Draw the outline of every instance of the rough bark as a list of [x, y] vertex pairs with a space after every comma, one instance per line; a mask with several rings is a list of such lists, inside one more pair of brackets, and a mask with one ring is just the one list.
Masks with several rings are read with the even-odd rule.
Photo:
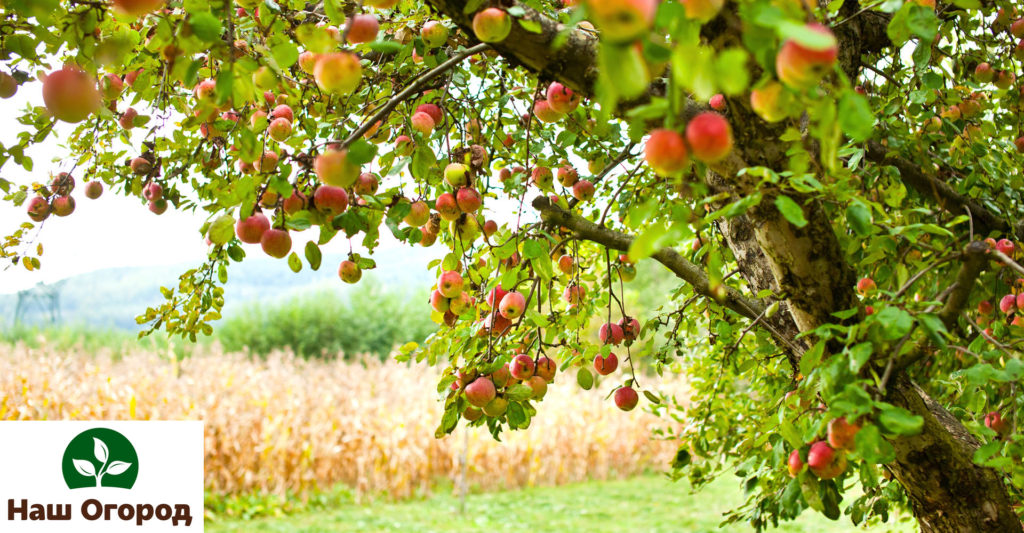
[[[1022, 531], [1021, 525], [1012, 511], [1005, 487], [995, 471], [973, 465], [972, 458], [977, 443], [954, 417], [898, 371], [892, 378], [887, 400], [925, 418], [922, 434], [892, 440], [898, 458], [890, 467], [907, 492], [923, 532]], [[784, 322], [777, 328], [766, 322], [779, 344], [794, 347], [792, 335], [831, 321], [830, 313], [854, 305], [853, 278], [822, 206], [817, 201], [803, 201], [804, 213], [810, 224], [796, 229], [778, 213], [771, 200], [778, 191], [761, 191], [766, 197], [761, 206], [726, 223], [723, 230], [751, 288], [769, 287], [785, 297], [791, 314], [780, 313]], [[515, 23], [509, 39], [493, 45], [506, 59], [529, 68], [542, 77], [557, 80], [585, 94], [591, 94], [596, 75], [597, 37], [580, 30], [572, 30], [566, 45], [554, 50], [551, 45], [561, 28], [558, 23], [523, 5], [530, 19], [540, 22], [542, 31], [538, 34], [527, 32]], [[778, 126], [769, 126], [757, 119], [743, 99], [730, 99], [730, 117], [738, 148], [728, 161], [711, 169], [721, 177], [716, 185], [737, 197], [751, 192], [755, 184], [735, 172], [749, 164], [782, 169], [787, 146], [777, 141]], [[887, 15], [861, 11], [856, 0], [847, 0], [843, 7], [844, 21], [836, 31], [840, 44], [841, 69], [855, 80], [863, 56], [890, 46], [884, 31]], [[968, 206], [980, 229], [1011, 229], [1011, 225], [945, 184], [924, 174], [917, 166], [879, 151], [881, 145], [868, 143], [868, 161], [897, 167], [909, 186], [951, 210]], [[546, 199], [535, 203], [545, 221], [571, 228], [578, 236], [620, 250], [627, 249], [630, 237], [604, 228], [553, 206]], [[699, 292], [708, 295], [708, 286], [699, 269], [667, 248], [654, 256]], [[703, 35], [713, 44], [736, 42], [741, 25], [729, 10], [706, 26]], [[466, 0], [428, 0], [431, 6], [451, 18], [471, 36], [470, 14], [463, 13]], [[750, 300], [730, 290], [723, 304], [744, 316], [751, 317]]]

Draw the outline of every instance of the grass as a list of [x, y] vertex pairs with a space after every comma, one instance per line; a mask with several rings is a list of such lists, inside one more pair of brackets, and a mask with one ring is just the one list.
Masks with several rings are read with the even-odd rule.
[[[415, 533], [438, 532], [616, 532], [626, 531], [649, 532], [712, 532], [745, 533], [752, 530], [745, 524], [735, 524], [719, 528], [723, 513], [743, 501], [740, 489], [728, 479], [722, 478], [694, 495], [683, 482], [673, 483], [661, 477], [648, 475], [626, 480], [576, 483], [557, 487], [543, 487], [512, 491], [472, 494], [467, 497], [465, 514], [458, 514], [459, 499], [447, 491], [422, 500], [401, 503], [373, 502], [365, 505], [343, 504], [333, 510], [254, 520], [207, 521], [207, 532], [392, 532]], [[857, 530], [845, 516], [834, 522], [811, 510], [806, 510], [797, 521], [781, 524], [776, 531], [794, 533], [837, 533]], [[893, 524], [886, 524], [862, 531], [877, 533], [892, 531], [909, 532], [915, 529], [908, 523]]]

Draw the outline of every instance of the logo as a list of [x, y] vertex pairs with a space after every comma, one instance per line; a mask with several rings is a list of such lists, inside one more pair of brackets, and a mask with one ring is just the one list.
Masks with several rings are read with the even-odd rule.
[[132, 443], [119, 432], [105, 428], [94, 428], [82, 432], [72, 439], [66, 448], [63, 456], [62, 471], [65, 483], [69, 489], [75, 489], [91, 487], [111, 487], [131, 489], [138, 477], [138, 456]]
[[56, 531], [80, 533], [137, 533], [143, 531], [185, 533], [203, 531], [204, 443], [203, 423], [198, 421], [0, 421], [0, 533], [52, 533]]

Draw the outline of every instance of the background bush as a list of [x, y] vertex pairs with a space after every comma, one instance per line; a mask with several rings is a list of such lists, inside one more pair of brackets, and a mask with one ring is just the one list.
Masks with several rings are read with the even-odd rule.
[[265, 305], [253, 304], [250, 309], [238, 310], [215, 328], [215, 334], [227, 351], [237, 351], [247, 348], [253, 353], [265, 355], [275, 350], [289, 349], [303, 358], [371, 353], [385, 359], [394, 347], [411, 341], [420, 342], [437, 329], [437, 325], [430, 320], [430, 309], [427, 303], [427, 293], [404, 288], [386, 289], [371, 280], [362, 282], [344, 296], [330, 290], [293, 297], [279, 304]]

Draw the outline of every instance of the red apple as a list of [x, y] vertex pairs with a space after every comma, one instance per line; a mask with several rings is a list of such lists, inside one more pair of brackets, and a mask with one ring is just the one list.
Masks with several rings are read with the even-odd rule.
[[793, 450], [789, 456], [787, 465], [790, 476], [794, 478], [797, 476], [804, 465], [799, 453], [799, 450]]
[[85, 184], [84, 192], [86, 197], [90, 199], [97, 199], [102, 195], [103, 189], [102, 183], [99, 181], [90, 181]]
[[617, 369], [618, 363], [618, 358], [614, 353], [610, 353], [606, 356], [597, 355], [594, 360], [594, 369], [601, 375], [609, 375]]
[[347, 188], [352, 186], [357, 179], [360, 173], [360, 168], [356, 165], [350, 163], [347, 158], [347, 151], [343, 150], [330, 150], [318, 155], [314, 161], [314, 171], [321, 182], [336, 187]]
[[549, 107], [553, 110], [559, 113], [571, 113], [577, 108], [580, 102], [580, 96], [576, 94], [570, 89], [558, 82], [554, 82], [549, 85], [546, 95]]
[[832, 420], [828, 423], [827, 439], [830, 446], [837, 450], [852, 450], [855, 436], [862, 427], [857, 423], [849, 424], [843, 416]]
[[587, 0], [586, 5], [590, 18], [600, 30], [602, 38], [613, 43], [623, 43], [632, 41], [640, 37], [649, 30], [653, 23], [658, 4], [657, 0]]
[[341, 280], [346, 283], [353, 284], [359, 281], [362, 275], [360, 267], [352, 261], [348, 260], [343, 260], [339, 265], [338, 274]]
[[348, 52], [335, 52], [321, 55], [318, 59], [314, 69], [314, 78], [319, 87], [324, 91], [336, 95], [346, 95], [352, 93], [358, 86], [362, 79], [362, 68], [357, 56]]
[[456, 200], [458, 207], [462, 212], [469, 213], [474, 213], [481, 207], [481, 198], [476, 189], [469, 187], [463, 187], [458, 190], [456, 196]]
[[292, 241], [290, 234], [286, 230], [278, 229], [268, 229], [263, 234], [260, 241], [263, 251], [269, 255], [276, 258], [284, 258], [291, 251]]
[[313, 199], [315, 205], [320, 212], [327, 216], [332, 218], [342, 213], [347, 209], [349, 202], [348, 195], [345, 190], [339, 187], [325, 185], [316, 189]]
[[781, 49], [776, 58], [776, 70], [780, 81], [788, 86], [799, 89], [806, 89], [816, 84], [835, 65], [838, 55], [838, 49], [835, 37], [829, 28], [817, 23], [810, 23], [806, 28], [825, 37], [821, 46], [809, 47], [791, 39], [784, 42]]
[[489, 379], [485, 377], [479, 377], [465, 387], [465, 395], [470, 404], [477, 407], [484, 407], [496, 397], [496, 391], [494, 383]]
[[43, 79], [42, 92], [44, 103], [51, 115], [56, 119], [71, 123], [79, 123], [100, 109], [101, 103], [101, 98], [94, 79], [82, 70], [74, 66], [68, 65], [61, 69], [51, 72]]
[[614, 394], [614, 404], [620, 409], [624, 411], [630, 411], [635, 408], [638, 402], [638, 393], [631, 387], [626, 386], [616, 390]]
[[593, 183], [588, 180], [580, 180], [572, 187], [573, 195], [574, 197], [581, 202], [585, 202], [591, 200], [595, 194], [595, 188]]
[[604, 323], [599, 330], [599, 338], [602, 344], [620, 345], [623, 340], [623, 333], [622, 329], [619, 325], [612, 323]]
[[499, 306], [499, 311], [502, 316], [511, 320], [519, 318], [525, 310], [526, 302], [525, 298], [522, 293], [515, 291], [510, 291], [501, 300]]
[[832, 479], [838, 476], [845, 470], [847, 461], [844, 454], [838, 453], [825, 441], [817, 441], [811, 445], [807, 458], [807, 462], [808, 466], [813, 473], [821, 479]]
[[437, 286], [442, 295], [448, 298], [453, 298], [458, 296], [463, 290], [464, 281], [460, 273], [455, 271], [445, 271], [439, 278]]
[[371, 42], [375, 40], [379, 31], [379, 23], [375, 15], [368, 14], [361, 14], [353, 16], [347, 39], [350, 44]]
[[435, 21], [427, 21], [420, 30], [420, 35], [427, 48], [436, 48], [441, 46], [448, 40], [449, 30], [441, 22]]
[[660, 129], [652, 131], [645, 145], [645, 158], [648, 165], [659, 174], [669, 175], [674, 174], [684, 169], [689, 161], [683, 138], [679, 133], [671, 130]]
[[729, 154], [732, 147], [732, 140], [731, 129], [728, 123], [721, 115], [711, 112], [704, 112], [693, 118], [686, 127], [686, 139], [692, 151], [694, 157], [707, 163], [711, 163], [719, 161]]
[[474, 17], [472, 23], [473, 30], [477, 38], [482, 42], [491, 43], [503, 41], [510, 34], [512, 25], [511, 17], [502, 9], [491, 7], [478, 12]]
[[241, 219], [236, 222], [235, 229], [237, 237], [243, 242], [253, 244], [260, 243], [263, 235], [271, 226], [268, 218], [260, 212], [256, 212], [248, 217]]
[[510, 371], [512, 377], [521, 381], [525, 381], [534, 376], [535, 370], [535, 365], [534, 361], [529, 355], [523, 354], [517, 354], [512, 360], [509, 365]]

